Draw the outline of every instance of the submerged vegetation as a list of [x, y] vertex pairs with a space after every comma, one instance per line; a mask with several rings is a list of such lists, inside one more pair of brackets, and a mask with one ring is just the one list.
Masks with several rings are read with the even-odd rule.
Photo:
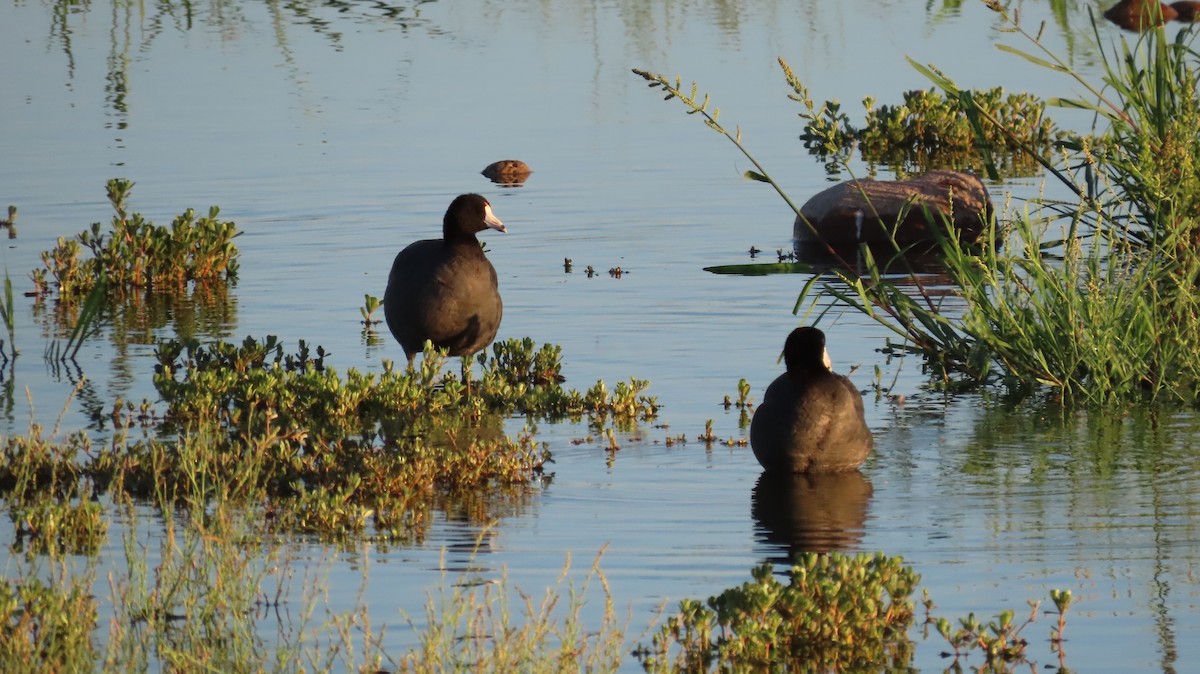
[[[849, 268], [835, 270], [836, 283], [813, 276], [796, 302], [797, 312], [826, 293], [882, 323], [898, 338], [887, 348], [921, 355], [935, 383], [951, 389], [999, 383], [1018, 394], [1047, 393], [1065, 400], [1103, 403], [1151, 398], [1195, 404], [1200, 391], [1200, 304], [1195, 289], [1200, 278], [1200, 144], [1195, 131], [1200, 120], [1199, 59], [1188, 43], [1195, 34], [1185, 30], [1171, 43], [1161, 30], [1146, 32], [1132, 47], [1123, 40], [1116, 54], [1105, 53], [1104, 86], [1094, 86], [1045, 48], [997, 3], [988, 1], [1010, 32], [1026, 37], [1042, 54], [1031, 54], [1008, 46], [1003, 49], [1073, 78], [1093, 99], [1050, 100], [1049, 104], [1093, 111], [1107, 126], [1089, 135], [1058, 140], [1061, 160], [1040, 150], [1034, 139], [1010, 138], [1009, 121], [934, 68], [912, 64], [932, 80], [967, 118], [981, 152], [980, 163], [993, 179], [1001, 175], [990, 149], [997, 130], [1045, 168], [1071, 199], [1041, 199], [1004, 222], [989, 222], [997, 246], [979, 251], [960, 246], [953, 230], [937, 241], [954, 300], [928, 290], [919, 273], [911, 270], [902, 286], [882, 272], [896, 267], [865, 249], [866, 275]], [[756, 166], [746, 176], [772, 185], [799, 217], [801, 211], [741, 142], [741, 134], [722, 127], [708, 97], [646, 70], [633, 71], [662, 90], [735, 144]], [[836, 107], [816, 105], [785, 61], [779, 60], [794, 101], [802, 105], [809, 143], [839, 154], [846, 138]], [[904, 250], [893, 244], [895, 260], [904, 261]]]

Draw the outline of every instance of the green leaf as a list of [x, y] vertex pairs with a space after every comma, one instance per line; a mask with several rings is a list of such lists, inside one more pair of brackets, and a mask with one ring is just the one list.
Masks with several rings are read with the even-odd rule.
[[775, 274], [812, 273], [810, 264], [794, 262], [792, 263], [756, 263], [710, 266], [702, 269], [705, 271], [716, 274], [727, 274], [749, 276], [757, 276]]
[[905, 57], [914, 68], [937, 86], [945, 91], [948, 96], [958, 97], [960, 91], [959, 87], [951, 80], [932, 69], [915, 61], [910, 57]]
[[1069, 69], [1059, 64], [1046, 60], [1024, 51], [1004, 44], [997, 44], [996, 48], [1003, 51], [1019, 56], [1037, 65], [1062, 73], [1070, 73]]

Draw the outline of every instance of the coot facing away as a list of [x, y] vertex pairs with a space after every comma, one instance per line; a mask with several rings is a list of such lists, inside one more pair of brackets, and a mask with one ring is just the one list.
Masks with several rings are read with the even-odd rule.
[[784, 357], [787, 371], [772, 381], [755, 413], [751, 425], [751, 447], [758, 461], [769, 472], [792, 473], [819, 473], [855, 470], [864, 462], [873, 445], [873, 438], [865, 421], [862, 395], [847, 378], [831, 371], [823, 331], [812, 327], [801, 327], [792, 331], [785, 342]]

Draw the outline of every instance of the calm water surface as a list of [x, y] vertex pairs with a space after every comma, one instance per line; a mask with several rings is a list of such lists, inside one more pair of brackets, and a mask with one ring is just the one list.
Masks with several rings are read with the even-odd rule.
[[[19, 301], [14, 394], [1, 409], [4, 433], [23, 433], [32, 421], [103, 434], [87, 417], [116, 397], [150, 399], [153, 340], [182, 333], [226, 339], [273, 334], [327, 347], [334, 367], [376, 370], [402, 353], [390, 340], [366, 345], [357, 322], [364, 292], [381, 296], [392, 255], [410, 240], [437, 235], [444, 206], [460, 191], [484, 192], [511, 231], [485, 235], [507, 305], [500, 336], [562, 344], [569, 386], [647, 378], [670, 430], [646, 426], [624, 435], [614, 458], [595, 444], [572, 444], [589, 433], [585, 425], [541, 424], [537, 432], [554, 453], [553, 478], [499, 507], [500, 522], [486, 533], [454, 512], [442, 512], [421, 545], [346, 552], [297, 541], [294, 554], [326, 573], [332, 607], [353, 607], [365, 582], [374, 625], [389, 623], [388, 646], [397, 654], [414, 641], [401, 612], [416, 616], [445, 564], [536, 590], [554, 582], [568, 552], [580, 573], [598, 552], [619, 607], [629, 607], [634, 637], [664, 601], [707, 596], [748, 579], [751, 566], [802, 549], [876, 551], [906, 557], [945, 616], [1018, 611], [1053, 588], [1071, 589], [1079, 601], [1069, 622], [1066, 664], [1076, 671], [1190, 671], [1200, 643], [1197, 588], [1197, 416], [1148, 412], [1077, 418], [972, 396], [947, 400], [923, 391], [919, 363], [880, 355], [886, 333], [858, 315], [835, 308], [824, 319], [836, 367], [870, 390], [879, 366], [883, 383], [909, 398], [904, 407], [868, 395], [867, 413], [878, 447], [859, 477], [765, 488], [750, 450], [692, 442], [667, 448], [666, 434], [696, 437], [710, 418], [720, 437], [745, 438], [736, 415], [718, 404], [745, 377], [758, 397], [780, 368], [776, 361], [804, 276], [734, 277], [705, 274], [703, 266], [745, 262], [750, 245], [769, 251], [790, 247], [791, 211], [765, 188], [738, 178], [749, 165], [726, 142], [645, 88], [632, 66], [698, 80], [757, 155], [800, 201], [826, 184], [824, 169], [794, 140], [801, 127], [774, 58], [785, 56], [818, 100], [837, 99], [860, 121], [862, 96], [894, 103], [904, 90], [929, 86], [903, 59], [939, 65], [960, 83], [1063, 96], [1071, 86], [992, 48], [996, 42], [1027, 46], [999, 32], [983, 3], [713, 1], [443, 2], [403, 5], [221, 2], [191, 5], [94, 2], [74, 5], [0, 1], [0, 58], [8, 65], [0, 108], [0, 199], [20, 206], [20, 234], [0, 256], [20, 291], [54, 240], [110, 218], [102, 187], [110, 176], [134, 179], [133, 209], [162, 224], [186, 207], [218, 205], [241, 229], [242, 274], [222, 312], [178, 310], [156, 323], [134, 316], [84, 345], [76, 367], [50, 368], [38, 356], [50, 337], [48, 318]], [[1087, 72], [1096, 72], [1085, 2], [1017, 2], [1027, 25], [1049, 21], [1043, 40]], [[489, 162], [512, 156], [536, 169], [522, 189], [499, 189], [477, 174]], [[1046, 618], [1027, 631], [1034, 659], [1052, 665]], [[934, 672], [946, 666], [933, 642], [919, 649], [917, 666]], [[1038, 190], [1037, 180], [994, 186], [995, 198]]]

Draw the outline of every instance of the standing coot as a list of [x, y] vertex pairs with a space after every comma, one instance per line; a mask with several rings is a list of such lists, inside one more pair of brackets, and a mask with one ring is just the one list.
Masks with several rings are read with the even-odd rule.
[[404, 248], [394, 259], [383, 302], [387, 325], [404, 350], [409, 362], [422, 351], [426, 340], [456, 356], [468, 356], [492, 343], [502, 318], [502, 303], [498, 288], [496, 271], [481, 249], [476, 233], [490, 227], [504, 233], [507, 227], [493, 214], [489, 201], [477, 194], [463, 194], [454, 199], [446, 211], [443, 222], [443, 238], [417, 241]]
[[862, 396], [847, 378], [831, 371], [823, 331], [812, 327], [800, 327], [791, 332], [784, 346], [784, 358], [787, 370], [770, 384], [752, 419], [750, 436], [753, 453], [767, 471], [786, 473], [810, 473], [837, 472], [857, 469], [864, 461], [872, 448], [873, 440], [865, 421]]

